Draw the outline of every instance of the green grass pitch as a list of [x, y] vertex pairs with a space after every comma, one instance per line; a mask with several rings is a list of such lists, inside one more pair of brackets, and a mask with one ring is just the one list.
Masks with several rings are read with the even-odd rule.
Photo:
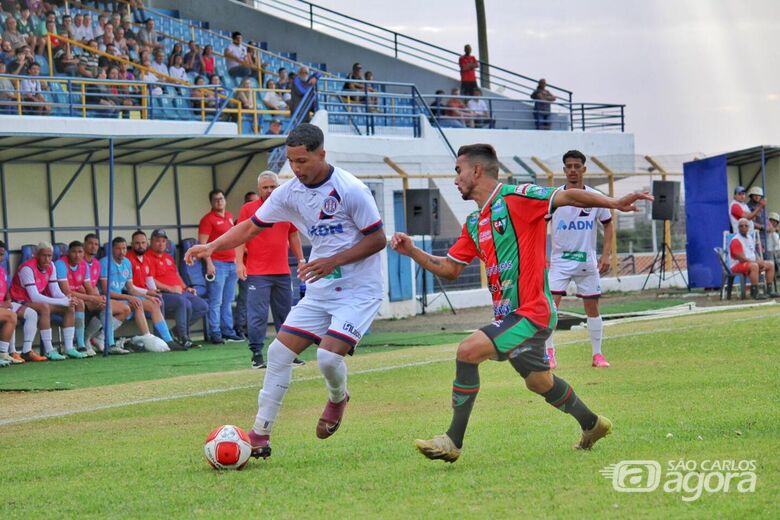
[[[327, 441], [317, 440], [314, 427], [327, 395], [314, 361], [296, 371], [272, 439], [273, 456], [265, 461], [252, 460], [243, 472], [216, 472], [207, 465], [202, 454], [203, 439], [214, 426], [231, 423], [248, 429], [253, 421], [262, 372], [248, 370], [245, 350], [208, 347], [201, 353], [148, 354], [7, 368], [0, 372], [0, 436], [2, 440], [0, 518], [399, 518], [777, 518], [780, 493], [780, 408], [776, 391], [780, 308], [768, 307], [617, 325], [605, 328], [604, 350], [613, 367], [602, 371], [590, 367], [590, 346], [584, 331], [556, 333], [560, 368], [555, 373], [569, 381], [592, 410], [612, 418], [615, 431], [588, 453], [571, 449], [578, 436], [577, 422], [529, 392], [508, 363], [487, 362], [481, 369], [482, 384], [460, 460], [452, 465], [425, 459], [414, 450], [413, 439], [443, 433], [449, 422], [456, 336], [445, 336], [439, 345], [428, 334], [413, 346], [368, 347], [349, 360], [351, 400], [341, 430]], [[617, 492], [599, 470], [624, 460], [655, 460], [666, 470], [669, 461], [755, 460], [756, 491], [703, 492], [698, 500], [683, 501], [684, 493], [657, 491], [642, 493]], [[415, 344], [414, 339], [376, 338], [376, 345]], [[23, 387], [65, 391], [16, 392]]]

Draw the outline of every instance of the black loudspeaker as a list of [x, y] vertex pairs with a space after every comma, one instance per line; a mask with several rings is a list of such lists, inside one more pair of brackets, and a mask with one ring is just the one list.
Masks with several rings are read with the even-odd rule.
[[677, 213], [680, 201], [680, 183], [675, 181], [653, 181], [652, 193], [654, 197], [652, 205], [652, 220], [672, 220], [676, 221], [678, 217]]
[[440, 232], [440, 214], [439, 207], [440, 195], [438, 189], [410, 189], [406, 191], [406, 220], [407, 234], [412, 235], [423, 235], [438, 236]]

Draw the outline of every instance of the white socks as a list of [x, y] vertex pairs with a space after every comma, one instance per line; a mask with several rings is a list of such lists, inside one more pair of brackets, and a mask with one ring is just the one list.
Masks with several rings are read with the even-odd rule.
[[6, 353], [7, 355], [9, 348], [9, 342], [0, 341], [0, 353]]
[[317, 358], [319, 369], [324, 377], [329, 394], [330, 401], [334, 403], [339, 403], [346, 397], [347, 371], [347, 367], [343, 356], [320, 348], [317, 349]]
[[23, 337], [22, 353], [27, 353], [32, 350], [32, 346], [37, 330], [38, 315], [34, 309], [29, 308], [25, 308], [24, 314]]
[[277, 416], [284, 397], [288, 389], [292, 375], [292, 362], [296, 358], [296, 354], [275, 338], [268, 348], [267, 355], [268, 359], [266, 372], [262, 388], [259, 393], [258, 400], [258, 410], [253, 428], [256, 433], [262, 435], [270, 435], [273, 424]]
[[94, 316], [87, 325], [85, 329], [85, 335], [86, 341], [89, 341], [100, 329], [102, 325], [101, 321], [98, 317]]
[[587, 320], [587, 326], [591, 340], [592, 348], [592, 355], [600, 354], [601, 352], [603, 329], [603, 321], [600, 315], [594, 318], [588, 317]]
[[52, 339], [52, 331], [49, 327], [49, 329], [44, 329], [40, 330], [40, 334], [41, 340], [43, 346], [44, 354], [47, 354], [53, 350]]
[[73, 345], [75, 332], [75, 327], [66, 327], [62, 329], [63, 340], [65, 352], [73, 349]]

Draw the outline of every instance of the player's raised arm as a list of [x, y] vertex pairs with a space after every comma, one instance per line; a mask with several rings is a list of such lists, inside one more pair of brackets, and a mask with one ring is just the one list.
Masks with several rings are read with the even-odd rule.
[[600, 207], [619, 210], [625, 212], [633, 212], [638, 210], [634, 203], [639, 200], [653, 200], [653, 196], [646, 192], [639, 192], [631, 193], [620, 198], [609, 197], [596, 193], [583, 190], [558, 190], [552, 202], [552, 207], [572, 206], [585, 208]]
[[188, 265], [192, 265], [197, 259], [204, 259], [211, 256], [215, 251], [232, 249], [249, 240], [261, 232], [263, 228], [258, 227], [251, 219], [242, 222], [235, 226], [212, 242], [204, 244], [195, 245], [190, 248], [185, 255], [185, 261]]
[[397, 232], [393, 236], [391, 242], [391, 247], [399, 253], [410, 257], [418, 264], [425, 269], [442, 278], [453, 280], [457, 278], [466, 266], [466, 265], [457, 262], [448, 257], [441, 257], [432, 255], [415, 246], [409, 236], [403, 233]]

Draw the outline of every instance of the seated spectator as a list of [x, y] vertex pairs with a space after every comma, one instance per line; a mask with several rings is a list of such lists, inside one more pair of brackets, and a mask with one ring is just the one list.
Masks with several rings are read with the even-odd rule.
[[444, 117], [446, 102], [442, 100], [441, 96], [445, 96], [445, 91], [440, 89], [436, 91], [434, 101], [430, 105], [430, 107], [433, 117], [438, 119]]
[[161, 74], [157, 77], [161, 79], [164, 77], [169, 75], [169, 71], [167, 66], [165, 63], [165, 55], [164, 50], [160, 49], [156, 49], [154, 52], [154, 61], [149, 65], [152, 69]]
[[286, 68], [283, 67], [278, 69], [278, 78], [276, 82], [277, 88], [287, 90], [289, 91], [291, 82]]
[[179, 54], [174, 56], [173, 64], [168, 68], [168, 74], [172, 77], [181, 81], [185, 83], [189, 83], [189, 79], [186, 71], [183, 65], [183, 56]]
[[79, 76], [89, 78], [96, 78], [98, 74], [99, 62], [97, 54], [92, 51], [99, 49], [96, 41], [93, 39], [88, 42], [90, 50], [82, 49], [81, 55], [79, 57], [78, 72]]
[[[12, 81], [6, 77], [0, 77], [0, 113], [11, 113], [15, 111], [14, 109], [17, 100], [16, 89]], [[6, 74], [6, 66], [4, 62], [0, 61], [0, 75]]]
[[[360, 63], [354, 63], [351, 71], [347, 76], [344, 86], [344, 90], [350, 91], [363, 92], [364, 88], [363, 84], [354, 82], [353, 81], [363, 81], [362, 66]], [[346, 102], [353, 103], [362, 102], [363, 95], [357, 95], [355, 96], [350, 96], [346, 98]]]
[[549, 130], [551, 126], [549, 120], [551, 112], [551, 105], [557, 98], [546, 89], [546, 79], [540, 79], [535, 90], [530, 97], [535, 100], [534, 107], [534, 116], [535, 126], [537, 130]]
[[[369, 111], [374, 112], [380, 112], [379, 103], [379, 98], [375, 96], [368, 96]], [[379, 91], [379, 86], [371, 83], [367, 83], [365, 88], [367, 92], [372, 93]], [[374, 75], [372, 71], [366, 71], [365, 76], [364, 75], [366, 81], [369, 82], [374, 80]]]
[[136, 77], [130, 69], [130, 65], [126, 62], [119, 62], [117, 66], [118, 66], [119, 70], [119, 79], [133, 81], [137, 79]]
[[112, 31], [110, 32], [106, 32], [101, 38], [98, 42], [98, 48], [103, 52], [107, 53], [112, 54], [108, 49], [110, 47], [115, 47], [115, 39], [114, 32]]
[[41, 356], [36, 356], [30, 351], [22, 355], [25, 361], [43, 361], [42, 357], [52, 361], [58, 361], [66, 359], [54, 350], [52, 342], [51, 314], [60, 314], [64, 322], [62, 332], [66, 355], [75, 359], [87, 357], [74, 348], [75, 326], [75, 307], [79, 298], [63, 294], [57, 282], [56, 272], [52, 261], [53, 249], [50, 243], [40, 242], [34, 257], [20, 265], [12, 281], [10, 293], [13, 301], [32, 309], [37, 312], [42, 347]]
[[108, 23], [108, 17], [102, 13], [98, 15], [97, 25], [94, 29], [95, 39], [98, 40], [105, 34], [106, 30], [106, 26]]
[[73, 77], [78, 75], [80, 60], [72, 54], [71, 49], [69, 45], [61, 45], [57, 50], [53, 57], [55, 69], [57, 73]]
[[24, 113], [35, 115], [49, 115], [53, 107], [46, 102], [46, 98], [42, 95], [44, 90], [48, 90], [48, 86], [46, 82], [33, 78], [40, 75], [40, 65], [34, 61], [28, 68], [27, 75], [32, 77], [25, 78], [20, 83], [20, 91], [23, 103], [25, 103], [24, 109]]
[[114, 44], [116, 47], [118, 55], [125, 57], [129, 57], [129, 52], [128, 41], [125, 36], [125, 32], [122, 27], [118, 27], [115, 31], [115, 37]]
[[156, 285], [161, 292], [164, 305], [166, 318], [175, 320], [174, 334], [178, 342], [188, 348], [196, 348], [200, 346], [192, 341], [189, 327], [204, 317], [208, 311], [208, 303], [204, 299], [197, 296], [194, 288], [186, 286], [178, 272], [175, 260], [166, 252], [168, 239], [165, 230], [157, 229], [152, 232], [151, 239], [151, 248], [146, 254], [149, 260], [154, 266], [152, 271]]
[[[111, 98], [115, 106], [132, 107], [138, 104], [135, 97], [133, 97], [136, 93], [128, 84], [111, 84], [109, 87]], [[114, 81], [119, 81], [127, 78], [122, 78], [120, 74], [120, 68], [116, 66], [110, 66], [108, 70], [108, 79]]]
[[269, 126], [268, 135], [282, 135], [282, 124], [280, 120], [275, 118], [271, 120]]
[[202, 63], [202, 70], [203, 74], [210, 77], [215, 73], [215, 57], [213, 53], [213, 47], [210, 45], [205, 45], [201, 59]]
[[128, 47], [132, 50], [133, 49], [137, 49], [138, 45], [138, 38], [137, 34], [133, 29], [132, 23], [123, 22], [122, 27], [124, 31], [124, 36], [128, 43]]
[[10, 16], [6, 19], [5, 26], [5, 30], [2, 35], [3, 41], [8, 41], [11, 45], [14, 51], [29, 44], [26, 37], [18, 31], [16, 18]]
[[288, 110], [289, 108], [287, 104], [281, 96], [275, 90], [277, 87], [273, 79], [269, 79], [266, 83], [266, 89], [268, 89], [264, 94], [262, 100], [266, 107], [271, 110]]
[[82, 27], [81, 36], [80, 40], [84, 42], [88, 42], [96, 39], [98, 35], [95, 31], [93, 27], [92, 18], [90, 14], [84, 14]]
[[224, 54], [229, 75], [236, 78], [242, 78], [251, 75], [253, 63], [248, 53], [246, 46], [242, 44], [242, 37], [241, 33], [236, 31], [232, 33], [232, 43], [226, 47]]
[[127, 257], [127, 241], [122, 237], [115, 237], [112, 242], [111, 254], [104, 257], [101, 261], [101, 284], [104, 295], [109, 290], [107, 276], [110, 262], [111, 278], [110, 297], [124, 302], [131, 308], [136, 325], [144, 337], [151, 334], [147, 323], [145, 313], [150, 313], [155, 330], [171, 350], [181, 350], [185, 348], [174, 341], [161, 311], [161, 299], [151, 296], [147, 296], [147, 290], [134, 286], [132, 279], [133, 268]]
[[83, 14], [77, 13], [73, 19], [73, 39], [80, 42], [83, 41], [87, 41], [92, 38], [86, 38], [86, 31], [85, 27], [83, 23]]
[[11, 42], [7, 40], [3, 40], [0, 46], [0, 59], [5, 65], [9, 65], [15, 58], [15, 53]]
[[35, 33], [35, 28], [33, 22], [30, 17], [30, 9], [24, 6], [19, 12], [16, 18], [18, 33], [22, 35], [26, 40], [26, 44], [32, 48], [35, 48], [37, 37]]
[[445, 119], [459, 122], [461, 125], [472, 128], [474, 125], [474, 120], [471, 113], [467, 108], [464, 102], [458, 97], [460, 93], [459, 88], [453, 88], [451, 91], [451, 97], [447, 100], [445, 114]]
[[[105, 83], [90, 83], [85, 86], [86, 94], [85, 98], [88, 110], [97, 110], [106, 113], [106, 112], [113, 113], [116, 105], [109, 85]], [[95, 79], [103, 80], [107, 80], [107, 74], [105, 68], [98, 68], [98, 77]]]
[[58, 33], [61, 35], [70, 39], [75, 39], [75, 30], [72, 17], [68, 14], [64, 14], [62, 18], [62, 25]]
[[242, 109], [247, 110], [255, 110], [255, 93], [252, 82], [249, 78], [244, 78], [241, 83], [238, 89], [235, 89], [235, 98], [241, 105]]
[[478, 88], [474, 88], [472, 96], [467, 102], [467, 106], [473, 117], [473, 123], [475, 127], [483, 128], [491, 126], [490, 110], [487, 103], [484, 99], [480, 99], [481, 95], [481, 90]]
[[155, 21], [150, 17], [145, 23], [143, 28], [140, 29], [137, 34], [137, 40], [139, 44], [142, 44], [154, 49], [163, 49], [163, 45], [161, 42], [162, 38], [155, 29]]
[[122, 23], [122, 17], [121, 13], [117, 12], [113, 12], [110, 17], [109, 21], [113, 27], [115, 34], [117, 30], [117, 29], [121, 27]]
[[766, 272], [767, 291], [771, 297], [780, 297], [775, 288], [775, 272], [774, 263], [757, 259], [755, 236], [750, 230], [750, 222], [745, 218], [740, 218], [738, 222], [738, 231], [732, 238], [729, 244], [730, 260], [730, 268], [733, 273], [749, 277], [751, 285], [751, 296], [755, 299], [766, 299], [766, 295], [760, 295], [758, 285], [760, 272]]
[[[301, 101], [306, 95], [310, 89], [314, 88], [318, 79], [318, 75], [308, 75], [310, 74], [307, 66], [300, 67], [296, 76], [292, 81], [291, 90], [291, 96], [290, 107], [291, 113], [294, 113]], [[304, 121], [308, 121], [308, 114]]]
[[36, 46], [37, 54], [44, 55], [47, 47], [47, 40], [48, 42], [47, 33], [58, 35], [56, 15], [54, 12], [48, 12], [45, 17], [45, 18], [40, 24], [38, 29], [33, 32], [36, 37]]
[[7, 69], [10, 74], [19, 75], [25, 75], [27, 72], [28, 66], [35, 60], [31, 55], [27, 46], [16, 48], [15, 55], [15, 59], [10, 64]]
[[188, 42], [188, 52], [184, 55], [183, 64], [185, 71], [189, 73], [193, 73], [199, 76], [203, 71], [203, 63], [200, 48], [193, 39]]
[[167, 64], [169, 68], [174, 65], [174, 61], [176, 56], [181, 56], [183, 59], [183, 52], [181, 43], [176, 42], [171, 52], [168, 57]]
[[129, 0], [129, 8], [132, 12], [133, 18], [135, 22], [142, 22], [145, 18], [144, 8], [143, 4], [143, 0]]
[[203, 88], [196, 88], [192, 89], [191, 98], [192, 96], [191, 103], [193, 108], [196, 109], [209, 108], [213, 109], [215, 106], [215, 99], [214, 90], [206, 88], [206, 78], [203, 76], [198, 76], [194, 81], [195, 86], [203, 86]]
[[150, 91], [152, 95], [159, 96], [163, 93], [161, 86], [155, 84], [160, 83], [160, 79], [156, 74], [149, 56], [148, 52], [144, 52], [142, 55], [142, 61], [141, 65], [145, 68], [142, 71], [141, 80], [150, 84]]

